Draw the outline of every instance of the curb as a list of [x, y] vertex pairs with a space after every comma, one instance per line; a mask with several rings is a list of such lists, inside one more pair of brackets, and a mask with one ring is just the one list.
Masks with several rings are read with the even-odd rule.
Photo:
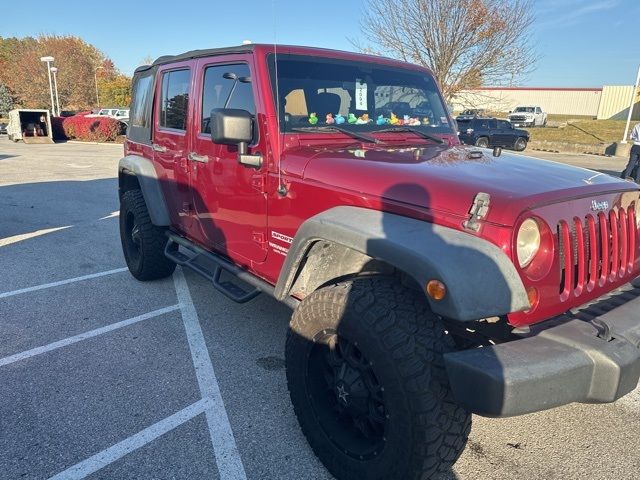
[[83, 144], [88, 145], [109, 145], [120, 146], [124, 145], [122, 143], [110, 142], [92, 142], [82, 141], [72, 140], [68, 140], [63, 143]]

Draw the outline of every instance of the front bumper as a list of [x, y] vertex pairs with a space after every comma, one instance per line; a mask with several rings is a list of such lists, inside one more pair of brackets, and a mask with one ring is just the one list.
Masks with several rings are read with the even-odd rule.
[[540, 331], [528, 337], [497, 345], [445, 354], [445, 362], [450, 382], [456, 401], [470, 411], [484, 416], [505, 417], [540, 411], [574, 402], [589, 403], [604, 403], [613, 402], [636, 388], [640, 375], [640, 296], [588, 322], [576, 318]]

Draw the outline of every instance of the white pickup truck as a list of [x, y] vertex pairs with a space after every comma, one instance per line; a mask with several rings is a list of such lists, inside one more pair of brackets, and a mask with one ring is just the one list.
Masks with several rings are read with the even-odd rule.
[[514, 110], [509, 113], [507, 117], [514, 127], [535, 127], [539, 126], [544, 127], [547, 123], [547, 113], [544, 112], [540, 106], [517, 106]]

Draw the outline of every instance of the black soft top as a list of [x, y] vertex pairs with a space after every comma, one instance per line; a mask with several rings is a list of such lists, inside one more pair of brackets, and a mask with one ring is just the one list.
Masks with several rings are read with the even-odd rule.
[[134, 74], [148, 70], [153, 67], [160, 65], [196, 58], [213, 56], [218, 55], [238, 53], [252, 53], [255, 47], [255, 44], [248, 44], [236, 46], [218, 48], [193, 50], [176, 55], [167, 55], [159, 57], [150, 65], [144, 65], [136, 68]]

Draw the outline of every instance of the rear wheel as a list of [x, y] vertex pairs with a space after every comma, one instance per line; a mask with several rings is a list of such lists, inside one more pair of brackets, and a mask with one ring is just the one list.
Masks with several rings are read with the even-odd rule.
[[514, 149], [517, 151], [523, 151], [526, 149], [527, 143], [526, 139], [522, 137], [519, 137], [516, 141], [514, 145]]
[[140, 190], [134, 189], [124, 193], [121, 200], [120, 217], [120, 234], [123, 251], [127, 265], [132, 275], [137, 279], [142, 281], [163, 278], [172, 274], [175, 269], [176, 265], [163, 254], [168, 239], [165, 235], [165, 229], [154, 225], [151, 221], [144, 198]]
[[444, 366], [443, 353], [454, 349], [453, 340], [445, 332], [437, 316], [432, 313], [422, 295], [386, 278], [376, 277], [351, 280], [321, 288], [304, 299], [293, 315], [286, 343], [287, 379], [292, 402], [303, 432], [317, 456], [337, 479], [423, 479], [447, 470], [458, 458], [465, 446], [471, 426], [471, 415], [454, 402]]
[[486, 137], [481, 137], [477, 139], [475, 143], [475, 146], [483, 148], [488, 148], [489, 144], [489, 139]]

